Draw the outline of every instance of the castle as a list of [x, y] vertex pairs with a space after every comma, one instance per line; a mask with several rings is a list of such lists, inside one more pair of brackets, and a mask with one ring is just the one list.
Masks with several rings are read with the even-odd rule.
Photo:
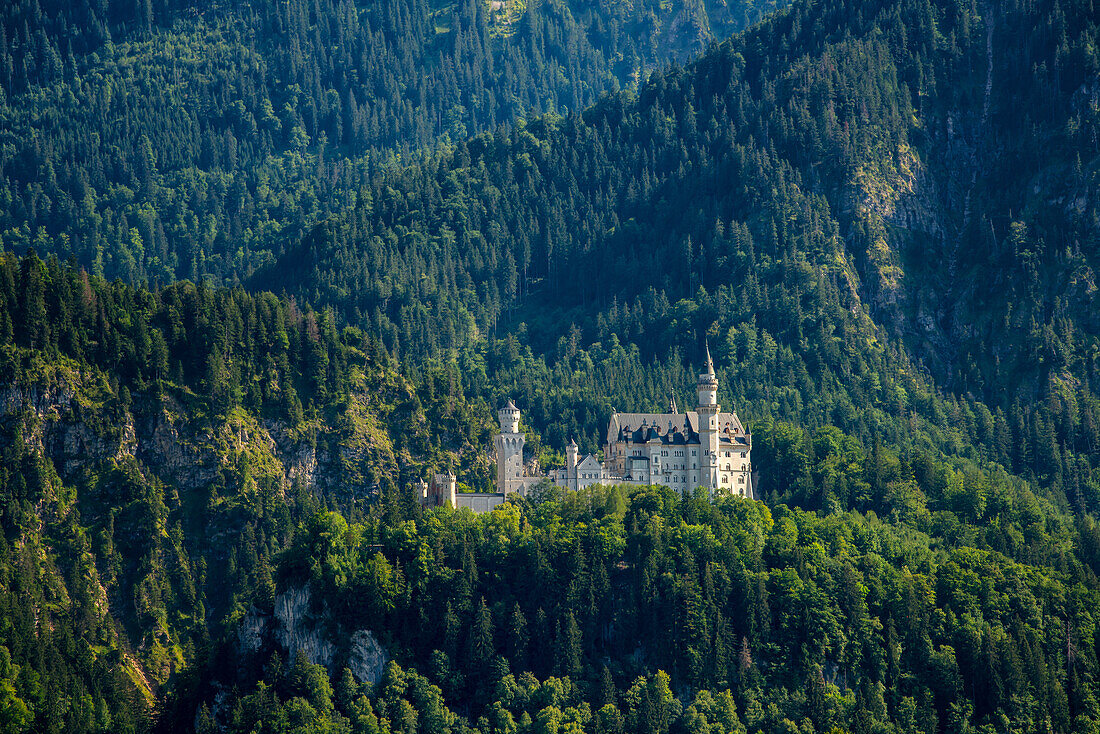
[[523, 495], [537, 484], [550, 479], [555, 485], [576, 491], [595, 484], [658, 484], [685, 492], [700, 486], [712, 492], [755, 498], [751, 461], [751, 436], [735, 412], [722, 412], [717, 400], [718, 383], [708, 345], [704, 372], [697, 379], [698, 405], [694, 411], [679, 412], [673, 399], [668, 413], [612, 413], [604, 442], [604, 462], [590, 453], [581, 459], [578, 446], [572, 439], [566, 449], [566, 466], [544, 474], [526, 470], [523, 458], [525, 436], [520, 429], [520, 411], [511, 400], [497, 413], [501, 429], [495, 440], [497, 467], [496, 493], [456, 493], [454, 475], [436, 474], [430, 484], [420, 483], [421, 501], [431, 506], [447, 504], [487, 512], [515, 493]]
[[751, 437], [735, 412], [723, 413], [717, 401], [718, 384], [708, 347], [704, 374], [699, 375], [697, 388], [698, 404], [695, 411], [678, 412], [673, 400], [669, 413], [659, 414], [638, 413], [612, 413], [605, 441], [605, 463], [607, 476], [604, 480], [666, 485], [685, 492], [699, 486], [713, 492], [723, 492], [754, 498], [750, 459]]

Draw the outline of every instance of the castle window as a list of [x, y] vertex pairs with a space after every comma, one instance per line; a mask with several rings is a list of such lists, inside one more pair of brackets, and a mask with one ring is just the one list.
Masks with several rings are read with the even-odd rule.
[[746, 452], [741, 452], [741, 458], [746, 458]]
[[661, 455], [666, 457], [668, 456], [668, 452], [666, 451], [662, 451]]
[[728, 483], [728, 477], [724, 475], [723, 474], [721, 482], [724, 484]]
[[692, 450], [691, 454], [692, 456], [696, 456], [697, 454], [696, 450]]
[[743, 484], [745, 480], [744, 476], [740, 476], [738, 480], [739, 484]]

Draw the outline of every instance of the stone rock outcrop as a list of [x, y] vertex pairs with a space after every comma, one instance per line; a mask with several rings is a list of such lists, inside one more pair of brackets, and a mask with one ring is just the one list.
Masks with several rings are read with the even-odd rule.
[[[312, 598], [310, 587], [306, 585], [301, 587], [290, 589], [277, 596], [275, 600], [274, 613], [277, 624], [275, 631], [275, 639], [282, 648], [286, 650], [290, 659], [295, 660], [299, 652], [303, 652], [311, 663], [331, 668], [337, 647], [324, 637], [322, 628], [324, 619], [314, 619], [310, 611]], [[326, 611], [321, 617], [328, 616]]]
[[348, 656], [348, 666], [357, 682], [375, 684], [380, 680], [388, 661], [388, 657], [383, 647], [367, 629], [355, 631], [351, 638], [351, 646]]
[[389, 658], [385, 649], [370, 631], [364, 628], [354, 630], [349, 634], [334, 623], [326, 606], [322, 603], [320, 611], [315, 609], [311, 587], [308, 584], [288, 589], [275, 597], [274, 614], [265, 614], [253, 607], [239, 625], [236, 636], [239, 649], [243, 654], [256, 654], [273, 645], [285, 652], [289, 662], [294, 661], [300, 651], [311, 664], [321, 665], [334, 673], [338, 662], [344, 662], [358, 682], [375, 684], [381, 677]]

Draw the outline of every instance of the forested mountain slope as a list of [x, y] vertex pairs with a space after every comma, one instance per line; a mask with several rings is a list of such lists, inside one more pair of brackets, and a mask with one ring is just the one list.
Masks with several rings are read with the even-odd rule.
[[[329, 616], [390, 634], [397, 659], [372, 686], [337, 668], [332, 678], [305, 658], [263, 665], [260, 682], [237, 679], [237, 694], [199, 710], [200, 730], [295, 732], [307, 721], [312, 731], [549, 732], [855, 732], [1086, 731], [1095, 724], [1096, 580], [1071, 554], [1058, 513], [994, 479], [1007, 504], [997, 514], [1003, 528], [1021, 529], [1037, 551], [1025, 562], [933, 532], [854, 513], [820, 515], [729, 497], [683, 496], [669, 488], [614, 488], [555, 494], [478, 517], [441, 508], [396, 527], [370, 522], [350, 525], [337, 515], [317, 515], [301, 530], [282, 562], [282, 589], [309, 583]], [[889, 458], [878, 468], [916, 474], [930, 488], [946, 477], [943, 467], [911, 465]]]
[[96, 272], [133, 279], [213, 276], [233, 282], [265, 263], [322, 218], [353, 204], [371, 169], [369, 151], [407, 153], [446, 136], [457, 139], [539, 111], [584, 109], [607, 91], [638, 82], [650, 68], [698, 53], [709, 40], [725, 38], [772, 8], [772, 2], [709, 0], [626, 3], [419, 0], [226, 3], [184, 0], [112, 3], [21, 0], [0, 7], [0, 246], [20, 252], [31, 243], [41, 252], [74, 257]]
[[[110, 283], [52, 260], [0, 257], [0, 446], [0, 717], [9, 731], [460, 732], [592, 732], [891, 731], [1087, 731], [1096, 724], [1100, 531], [1089, 512], [1069, 513], [1054, 495], [999, 468], [910, 448], [901, 453], [825, 426], [811, 431], [768, 419], [754, 423], [754, 457], [772, 486], [806, 509], [648, 487], [541, 493], [490, 514], [421, 509], [407, 491], [409, 479], [453, 463], [468, 482], [484, 481], [489, 405], [467, 396], [465, 372], [429, 360], [410, 384], [375, 339], [292, 300], [183, 283], [155, 290]], [[365, 630], [381, 641], [389, 661], [376, 682], [364, 682], [344, 655], [316, 659], [319, 645], [345, 649], [349, 630]], [[258, 632], [295, 609], [297, 656]], [[935, 440], [918, 421], [911, 430], [913, 443]], [[962, 449], [979, 455], [984, 448], [959, 439]]]
[[182, 284], [155, 290], [113, 284], [49, 260], [0, 256], [0, 631], [0, 727], [5, 731], [141, 731], [149, 727], [166, 694], [165, 684], [187, 675], [252, 604], [274, 596], [273, 559], [293, 537], [297, 523], [328, 506], [360, 519], [368, 510], [393, 523], [415, 500], [397, 490], [426, 473], [454, 466], [464, 482], [484, 483], [491, 471], [483, 448], [491, 427], [486, 406], [467, 402], [454, 372], [426, 369], [415, 387], [397, 373], [378, 343], [352, 327], [336, 331], [332, 317], [271, 296]]
[[[461, 138], [532, 109], [578, 109], [660, 56], [643, 42], [685, 27], [676, 6], [472, 5], [276, 3], [255, 6], [8, 4], [0, 42], [3, 246], [75, 255], [78, 264], [0, 255], [0, 727], [16, 731], [177, 731], [536, 732], [853, 731], [862, 732], [1093, 731], [1097, 724], [1100, 435], [1095, 294], [1099, 99], [1096, 7], [1085, 0], [976, 4], [946, 0], [825, 0], [798, 4], [702, 56], [576, 114], [548, 114]], [[493, 409], [508, 395], [524, 408], [534, 454], [547, 463], [572, 435], [593, 451], [611, 407], [656, 408], [690, 391], [704, 337], [718, 359], [722, 401], [750, 422], [765, 504], [640, 488], [539, 495], [483, 517], [418, 507], [409, 480], [452, 465], [466, 485], [486, 485]], [[344, 650], [349, 630], [371, 630], [394, 663], [374, 685], [356, 679], [345, 659], [294, 658], [253, 631], [308, 596], [307, 619]], [[712, 4], [682, 6], [716, 26], [742, 11]], [[162, 287], [109, 282], [100, 273], [174, 282]], [[206, 283], [246, 277], [250, 291]]]
[[731, 401], [752, 416], [778, 415], [808, 424], [833, 423], [864, 437], [888, 434], [892, 443], [921, 442], [926, 428], [949, 454], [980, 444], [982, 456], [1058, 487], [1069, 485], [1077, 503], [1091, 489], [1100, 439], [1095, 391], [1100, 328], [1093, 305], [1099, 248], [1097, 11], [1087, 2], [976, 5], [964, 2], [832, 0], [798, 4], [688, 65], [600, 103], [580, 116], [544, 117], [440, 149], [417, 165], [381, 167], [354, 209], [320, 226], [256, 284], [290, 289], [381, 335], [388, 347], [406, 357], [472, 348], [489, 335], [489, 382], [522, 392], [539, 425], [560, 441], [579, 430], [592, 447], [611, 404], [664, 404], [669, 391], [686, 389], [704, 335], [717, 345]]

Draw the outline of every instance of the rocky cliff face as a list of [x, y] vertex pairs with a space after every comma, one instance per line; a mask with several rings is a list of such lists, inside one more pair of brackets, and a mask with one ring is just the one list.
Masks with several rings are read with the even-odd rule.
[[31, 420], [24, 421], [23, 441], [28, 448], [39, 450], [52, 459], [60, 475], [65, 476], [87, 461], [119, 460], [126, 456], [133, 456], [136, 449], [136, 438], [133, 424], [128, 415], [122, 416], [122, 421], [106, 422], [98, 415], [94, 421], [83, 420], [82, 413], [88, 413], [89, 401], [79, 399], [88, 393], [84, 375], [78, 373], [61, 374], [48, 385], [22, 385], [8, 384], [0, 386], [0, 420], [9, 421], [23, 416]]
[[353, 401], [338, 428], [317, 422], [308, 435], [277, 420], [259, 419], [240, 409], [212, 419], [188, 410], [175, 395], [142, 395], [127, 407], [107, 391], [98, 376], [74, 371], [59, 371], [51, 376], [48, 386], [7, 384], [0, 386], [0, 420], [9, 421], [26, 415], [30, 429], [23, 433], [24, 442], [50, 459], [64, 480], [90, 465], [135, 457], [160, 480], [182, 490], [195, 490], [213, 483], [223, 468], [247, 460], [255, 473], [276, 478], [284, 491], [298, 481], [308, 488], [359, 490], [369, 474], [366, 465], [393, 472], [397, 464], [390, 436], [360, 401]]
[[369, 629], [363, 628], [349, 631], [336, 624], [323, 601], [315, 603], [311, 587], [307, 585], [290, 588], [276, 595], [273, 613], [264, 613], [253, 607], [239, 625], [237, 632], [237, 642], [240, 652], [245, 655], [255, 655], [271, 649], [280, 649], [292, 662], [301, 652], [311, 664], [320, 665], [332, 672], [339, 666], [347, 665], [358, 682], [375, 684], [381, 677], [389, 658], [384, 648]]
[[[277, 552], [285, 530], [275, 530], [263, 513], [280, 513], [281, 528], [291, 525], [297, 485], [309, 492], [363, 496], [376, 475], [397, 474], [395, 452], [375, 394], [354, 392], [338, 411], [296, 426], [237, 407], [221, 415], [210, 411], [206, 401], [184, 388], [130, 392], [113, 386], [102, 372], [60, 360], [27, 373], [18, 381], [0, 379], [0, 440], [19, 443], [26, 455], [45, 458], [41, 488], [23, 502], [20, 544], [33, 548], [42, 587], [51, 589], [51, 607], [35, 613], [43, 630], [59, 622], [76, 598], [99, 620], [104, 648], [88, 655], [117, 655], [141, 700], [156, 706], [161, 686], [192, 661], [188, 657], [205, 621], [209, 635], [250, 601], [258, 559], [242, 560], [248, 553]], [[310, 661], [334, 670], [347, 665], [359, 681], [376, 681], [389, 657], [369, 629], [337, 629], [308, 587], [284, 590], [269, 614], [248, 613], [236, 633], [242, 651], [283, 650], [292, 658], [303, 652]], [[76, 569], [55, 567], [55, 555]], [[72, 538], [80, 539], [75, 553]]]

